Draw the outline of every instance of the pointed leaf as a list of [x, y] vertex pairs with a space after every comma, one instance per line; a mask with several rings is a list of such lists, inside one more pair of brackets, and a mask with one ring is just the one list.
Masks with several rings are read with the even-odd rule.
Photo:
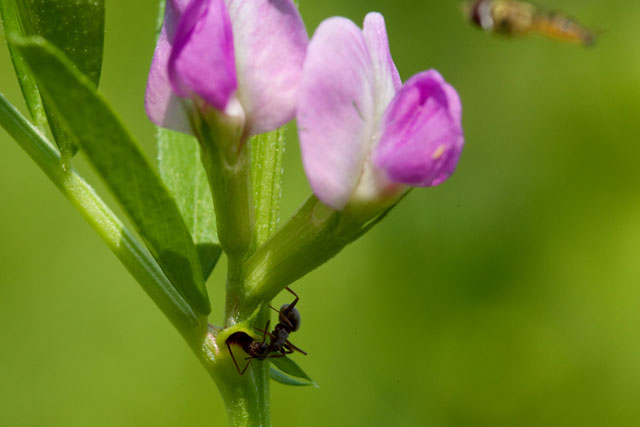
[[101, 95], [96, 92], [93, 84], [83, 75], [77, 71], [61, 52], [41, 38], [13, 40], [31, 69], [43, 94], [51, 103], [52, 108], [78, 140], [94, 167], [109, 187], [156, 259], [179, 292], [199, 314], [208, 314], [211, 310], [196, 249], [176, 203], [157, 174], [150, 166], [130, 133], [122, 124]]
[[105, 12], [104, 0], [22, 0], [29, 16], [28, 35], [35, 35], [43, 37], [63, 52], [81, 73], [87, 77], [97, 87], [100, 77], [103, 57]]
[[215, 215], [211, 192], [205, 171], [200, 158], [200, 148], [196, 139], [192, 136], [164, 129], [158, 128], [157, 138], [158, 148], [159, 172], [164, 182], [176, 201], [185, 223], [190, 231], [198, 253], [203, 272], [203, 276], [206, 281], [216, 264], [221, 252], [221, 248], [217, 236]]
[[280, 383], [285, 385], [296, 386], [313, 386], [317, 388], [319, 386], [315, 382], [304, 380], [300, 380], [289, 376], [271, 367], [270, 371], [270, 375], [272, 379]]
[[[44, 130], [46, 127], [47, 120], [37, 85], [28, 67], [17, 49], [10, 43], [8, 43], [10, 53], [14, 67], [21, 89], [32, 119], [34, 123], [39, 129]], [[22, 36], [26, 36], [18, 8], [18, 4], [23, 4], [18, 0], [0, 0], [0, 12], [5, 34], [9, 40], [9, 35]]]
[[284, 357], [270, 358], [269, 361], [274, 365], [281, 371], [292, 376], [303, 379], [309, 382], [315, 386], [315, 382], [302, 370], [298, 364], [288, 357]]
[[[40, 36], [48, 40], [66, 55], [81, 73], [85, 74], [96, 87], [100, 78], [104, 40], [104, 0], [0, 0], [3, 4], [2, 9], [8, 11], [7, 15], [15, 19], [12, 29], [8, 29], [7, 33], [17, 30], [18, 36]], [[69, 130], [64, 129], [63, 123], [53, 112], [44, 99], [44, 109], [54, 138], [60, 149], [64, 161], [77, 153], [78, 147]], [[32, 115], [38, 114], [42, 107], [37, 93], [33, 93], [33, 82], [31, 77], [25, 73], [21, 58], [16, 58], [15, 49], [11, 48], [14, 64]], [[36, 122], [42, 118], [33, 116]]]

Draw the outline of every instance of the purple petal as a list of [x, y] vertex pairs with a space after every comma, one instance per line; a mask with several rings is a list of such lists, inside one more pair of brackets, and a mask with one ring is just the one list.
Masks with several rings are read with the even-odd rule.
[[308, 43], [308, 38], [302, 19], [291, 0], [226, 0], [233, 29], [238, 81], [238, 97], [245, 111], [247, 122], [246, 134], [251, 135], [270, 131], [283, 125], [294, 117], [297, 97], [298, 85]]
[[166, 7], [168, 8], [169, 7], [168, 3], [171, 3], [171, 6], [178, 12], [178, 16], [182, 15], [189, 4], [191, 0], [170, 0], [165, 3], [167, 3]]
[[461, 106], [459, 96], [453, 87], [446, 83], [437, 71], [431, 70], [416, 74], [402, 87], [385, 112], [382, 125], [382, 136], [374, 154], [375, 164], [386, 172], [389, 179], [395, 182], [416, 186], [435, 186], [446, 180], [454, 171], [460, 156], [464, 141], [461, 120]]
[[168, 78], [168, 63], [172, 48], [172, 42], [177, 24], [189, 0], [175, 0], [167, 2], [162, 30], [156, 46], [148, 80], [145, 96], [145, 109], [150, 120], [156, 125], [186, 133], [190, 133], [190, 127], [188, 118], [179, 100], [174, 93]]
[[183, 97], [199, 96], [213, 108], [224, 111], [229, 100], [237, 88], [234, 54], [233, 37], [229, 15], [223, 0], [192, 0], [182, 15], [176, 31], [173, 47], [169, 61], [169, 78], [176, 94]]
[[309, 45], [300, 83], [297, 117], [302, 156], [305, 170], [314, 193], [324, 203], [336, 209], [341, 209], [345, 206], [357, 184], [369, 152], [375, 126], [374, 118], [375, 82], [373, 67], [362, 32], [354, 23], [347, 19], [336, 17], [324, 21], [317, 29]]
[[372, 59], [376, 81], [377, 118], [382, 115], [388, 104], [402, 85], [398, 71], [391, 57], [384, 19], [382, 15], [375, 12], [371, 12], [366, 15], [363, 27], [363, 35]]

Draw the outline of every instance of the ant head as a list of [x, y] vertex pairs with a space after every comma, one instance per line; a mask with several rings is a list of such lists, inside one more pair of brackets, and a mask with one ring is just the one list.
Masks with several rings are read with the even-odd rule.
[[250, 352], [253, 357], [259, 358], [262, 356], [267, 354], [268, 352], [269, 345], [264, 342], [260, 342], [254, 341], [250, 343], [249, 347], [251, 351]]
[[300, 327], [301, 321], [301, 317], [299, 311], [295, 307], [288, 310], [289, 304], [283, 304], [280, 309], [280, 317], [284, 317], [288, 320], [292, 327], [292, 332], [297, 331]]

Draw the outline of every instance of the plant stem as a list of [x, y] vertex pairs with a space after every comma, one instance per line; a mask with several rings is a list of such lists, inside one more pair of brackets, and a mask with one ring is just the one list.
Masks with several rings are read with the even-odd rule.
[[[270, 426], [270, 364], [265, 361], [252, 360], [246, 372], [240, 376], [227, 347], [226, 340], [233, 332], [241, 331], [250, 334], [254, 333], [254, 325], [264, 329], [269, 319], [269, 309], [264, 300], [256, 316], [254, 305], [250, 311], [246, 308], [253, 303], [247, 300], [246, 296], [252, 284], [247, 282], [245, 274], [245, 261], [252, 248], [264, 243], [275, 230], [278, 221], [281, 187], [282, 163], [282, 155], [284, 148], [283, 129], [254, 137], [250, 147], [245, 147], [245, 153], [251, 148], [251, 175], [254, 192], [255, 227], [252, 228], [252, 244], [241, 253], [228, 257], [227, 290], [225, 306], [225, 329], [220, 331], [211, 330], [205, 345], [203, 353], [203, 364], [216, 383], [224, 400], [230, 424], [235, 427], [256, 426]], [[232, 347], [241, 370], [245, 365], [245, 355], [240, 347], [234, 344]], [[221, 194], [228, 196], [229, 192]]]
[[[224, 399], [230, 426], [239, 427], [266, 426], [270, 425], [270, 408], [268, 402], [268, 379], [265, 381], [263, 374], [266, 370], [264, 366], [251, 367], [245, 374], [248, 378], [230, 383], [225, 382], [223, 386], [218, 382], [220, 391]], [[267, 365], [267, 363], [261, 363], [260, 365]], [[267, 383], [266, 387], [262, 385]]]
[[335, 255], [346, 245], [361, 226], [358, 222], [353, 222], [339, 212], [332, 209], [323, 204], [314, 196], [310, 196], [294, 215], [264, 244], [245, 263], [246, 280], [253, 286], [248, 291], [247, 299], [253, 301], [246, 306], [249, 311], [255, 308], [259, 301], [272, 298], [286, 286], [314, 269]]
[[254, 209], [250, 170], [250, 151], [244, 142], [232, 133], [227, 134], [225, 126], [216, 126], [214, 118], [211, 123], [194, 114], [192, 126], [201, 147], [201, 157], [208, 179], [211, 188], [216, 217], [218, 236], [222, 248], [231, 262], [241, 262], [253, 248], [254, 232]]
[[[240, 377], [229, 353], [225, 341], [229, 335], [228, 330], [218, 330], [210, 326], [210, 332], [204, 344], [201, 361], [218, 387], [226, 407], [229, 424], [233, 427], [258, 427], [270, 426], [269, 371], [269, 366], [268, 362], [253, 361], [244, 374]], [[246, 363], [242, 357], [238, 360], [238, 355], [243, 353], [239, 346], [233, 346], [235, 355], [241, 367]], [[266, 311], [260, 315], [267, 315]]]

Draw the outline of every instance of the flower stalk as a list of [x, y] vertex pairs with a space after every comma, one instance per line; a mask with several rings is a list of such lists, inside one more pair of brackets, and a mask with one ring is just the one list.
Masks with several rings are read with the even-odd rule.
[[270, 300], [286, 287], [335, 256], [347, 245], [355, 240], [368, 230], [392, 209], [397, 201], [386, 208], [373, 214], [369, 211], [367, 216], [362, 216], [362, 212], [338, 211], [326, 205], [312, 194], [293, 216], [245, 262], [245, 276], [248, 285], [246, 299], [245, 315], [250, 312], [263, 301]]
[[201, 157], [212, 192], [214, 206], [216, 213], [218, 235], [221, 246], [229, 258], [230, 264], [239, 264], [252, 247], [254, 232], [254, 212], [250, 165], [250, 153], [245, 144], [238, 143], [238, 135], [228, 135], [213, 129], [209, 121], [200, 119], [196, 114], [193, 121], [193, 128], [201, 147]]
[[[243, 166], [241, 176], [219, 170], [211, 171], [213, 176], [227, 174], [250, 193], [235, 192], [235, 196], [241, 195], [247, 200], [256, 200], [255, 206], [245, 206], [247, 214], [253, 221], [251, 228], [235, 231], [243, 233], [244, 248], [237, 246], [235, 256], [229, 255], [228, 260], [224, 324], [225, 330], [211, 327], [198, 356], [216, 384], [224, 400], [230, 426], [270, 426], [270, 366], [268, 362], [253, 361], [245, 373], [240, 376], [230, 356], [225, 342], [230, 334], [240, 330], [253, 335], [253, 325], [264, 327], [269, 319], [269, 309], [264, 299], [257, 305], [247, 298], [248, 290], [254, 286], [246, 276], [246, 259], [252, 248], [264, 243], [275, 230], [278, 218], [282, 170], [281, 165], [284, 143], [282, 129], [252, 138], [251, 143], [240, 154], [248, 160], [250, 147], [252, 151], [250, 171], [247, 162]], [[226, 188], [220, 188], [218, 203], [230, 196], [228, 182]], [[202, 133], [201, 145], [204, 153], [211, 148], [211, 144]], [[231, 218], [232, 222], [219, 222], [219, 228], [240, 223], [239, 218]], [[217, 161], [223, 164], [225, 155], [215, 150]], [[221, 208], [232, 214], [238, 211], [227, 206], [227, 201]], [[244, 355], [243, 350], [234, 345], [235, 354]], [[250, 173], [256, 182], [256, 188], [251, 187]], [[239, 363], [245, 363], [245, 356], [237, 356]], [[222, 233], [219, 238], [225, 249], [224, 238]], [[208, 159], [210, 165], [215, 165], [212, 159]], [[225, 145], [217, 143], [213, 148]], [[212, 183], [212, 189], [214, 196], [216, 192]], [[219, 219], [221, 210], [216, 210]]]

